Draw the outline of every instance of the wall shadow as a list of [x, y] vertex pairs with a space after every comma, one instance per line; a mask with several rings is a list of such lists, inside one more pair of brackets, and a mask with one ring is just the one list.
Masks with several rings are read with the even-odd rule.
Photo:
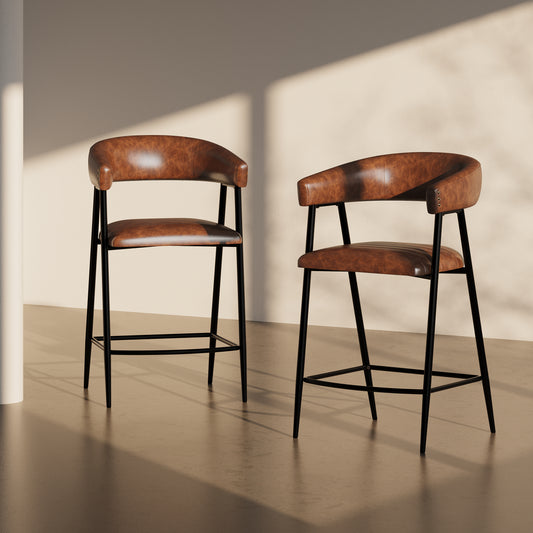
[[[477, 2], [454, 0], [445, 3], [410, 0], [403, 1], [339, 0], [327, 5], [320, 1], [298, 0], [289, 3], [276, 0], [260, 5], [240, 0], [221, 3], [208, 0], [175, 3], [164, 0], [139, 0], [107, 2], [103, 0], [76, 4], [63, 0], [51, 0], [45, 3], [34, 0], [24, 2], [24, 55], [26, 156], [31, 157], [89, 138], [184, 109], [236, 92], [259, 94], [273, 81], [423, 34], [500, 9], [521, 3], [515, 0], [485, 0]], [[264, 112], [259, 108], [253, 115], [255, 120], [264, 122]], [[261, 98], [254, 98], [254, 105], [261, 107]]]

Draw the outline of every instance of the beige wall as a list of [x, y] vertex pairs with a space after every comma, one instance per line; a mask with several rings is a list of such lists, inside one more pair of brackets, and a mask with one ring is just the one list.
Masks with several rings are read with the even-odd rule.
[[[27, 148], [25, 178], [25, 300], [30, 303], [81, 307], [85, 305], [91, 191], [86, 172], [86, 154], [93, 141], [108, 136], [133, 133], [165, 133], [206, 138], [227, 146], [250, 163], [250, 186], [244, 194], [249, 319], [296, 323], [300, 306], [301, 273], [294, 265], [304, 246], [305, 210], [297, 206], [296, 179], [339, 163], [378, 153], [414, 150], [460, 151], [479, 158], [485, 171], [482, 198], [468, 216], [485, 335], [494, 337], [531, 340], [531, 196], [528, 186], [533, 174], [529, 145], [533, 135], [533, 4], [495, 1], [476, 6], [467, 2], [334, 2], [326, 8], [323, 2], [272, 2], [259, 8], [238, 0], [220, 6], [213, 2], [128, 2], [129, 10], [119, 10], [120, 2], [94, 2], [83, 8], [58, 0], [45, 4], [29, 0], [25, 1], [26, 53], [25, 63]], [[209, 296], [202, 280], [211, 280], [212, 254], [207, 250], [153, 250], [112, 254], [112, 308], [204, 316], [209, 312]], [[367, 327], [374, 329], [424, 331], [428, 285], [424, 281], [361, 275], [360, 285]], [[431, 240], [432, 222], [421, 204], [350, 205], [352, 239]], [[207, 213], [216, 207], [216, 191], [200, 183], [201, 199], [194, 203], [185, 198], [192, 185], [158, 184], [156, 202], [147, 206], [145, 184], [121, 184], [110, 192], [110, 219], [129, 216], [137, 203], [143, 214]], [[313, 280], [311, 323], [351, 326], [353, 322], [345, 276], [318, 273]], [[442, 279], [438, 332], [472, 335], [463, 279]], [[233, 253], [227, 253], [222, 314], [230, 318], [236, 315]], [[320, 210], [318, 243], [341, 242], [335, 211]], [[458, 245], [453, 218], [445, 222], [445, 244]]]

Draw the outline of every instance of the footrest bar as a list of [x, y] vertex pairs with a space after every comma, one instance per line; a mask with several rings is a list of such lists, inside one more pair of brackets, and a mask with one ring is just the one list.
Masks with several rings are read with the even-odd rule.
[[307, 377], [310, 379], [320, 379], [350, 373], [360, 371], [366, 369], [361, 364], [360, 366], [327, 372], [310, 376]]
[[[131, 335], [114, 335], [110, 337], [111, 341], [145, 340], [166, 339], [201, 338], [207, 338], [211, 340], [218, 341], [227, 345], [218, 347], [175, 349], [151, 349], [147, 350], [131, 349], [115, 349], [111, 348], [110, 355], [168, 355], [197, 354], [215, 352], [215, 353], [222, 352], [235, 351], [240, 349], [239, 345], [219, 335], [208, 332], [195, 332], [193, 333], [157, 334]], [[103, 336], [96, 336], [91, 338], [92, 343], [104, 351]]]
[[449, 389], [464, 385], [471, 383], [482, 381], [482, 376], [474, 376], [474, 377], [450, 383], [435, 387], [431, 388], [431, 392], [437, 392], [443, 390]]
[[[125, 335], [112, 335], [110, 340], [134, 340], [157, 339], [182, 338], [201, 338], [210, 337], [211, 334], [208, 332], [206, 333], [202, 332], [196, 333], [185, 333], [163, 334], [147, 334]], [[105, 338], [102, 336], [95, 336], [94, 338], [101, 341]]]
[[[322, 373], [304, 377], [303, 382], [333, 388], [372, 392], [404, 394], [423, 394], [423, 389], [419, 388], [367, 386], [328, 381], [325, 378], [356, 372], [367, 370], [415, 374], [420, 375], [424, 375], [424, 370], [420, 369], [382, 365], [362, 365], [353, 367]], [[482, 376], [478, 375], [434, 370], [432, 376], [452, 378], [460, 378], [456, 381], [431, 388], [431, 392], [436, 392], [480, 381], [482, 380]]]
[[307, 377], [302, 380], [307, 383], [333, 388], [363, 391], [369, 391], [386, 393], [409, 394], [422, 394], [424, 390], [420, 389], [399, 388], [385, 387], [376, 387], [378, 386], [369, 387], [361, 385], [354, 385], [350, 384], [327, 381], [320, 379], [316, 379], [309, 377]]
[[[383, 365], [369, 365], [365, 367], [364, 365], [359, 365], [359, 366], [322, 373], [309, 376], [307, 377], [314, 379], [320, 379], [365, 370], [371, 370], [388, 372], [405, 373], [423, 375], [425, 370], [405, 367], [399, 367]], [[478, 377], [477, 375], [473, 374], [459, 373], [455, 372], [432, 370], [432, 376], [457, 378], [462, 379], [468, 379]]]

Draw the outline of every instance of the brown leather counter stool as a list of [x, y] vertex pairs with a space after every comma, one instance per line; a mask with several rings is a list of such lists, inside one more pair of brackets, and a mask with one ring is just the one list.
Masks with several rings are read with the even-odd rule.
[[[106, 395], [107, 408], [111, 406], [111, 354], [165, 354], [209, 353], [208, 383], [212, 384], [215, 353], [239, 350], [242, 397], [244, 403], [247, 399], [245, 316], [241, 193], [241, 188], [246, 186], [248, 169], [246, 163], [225, 148], [204, 140], [183, 137], [150, 135], [120, 137], [103, 140], [93, 145], [89, 153], [89, 175], [94, 188], [85, 352], [84, 388], [88, 388], [92, 343], [104, 351]], [[110, 335], [108, 251], [154, 246], [211, 246], [216, 248], [214, 282], [210, 331], [205, 333], [190, 333], [139, 335]], [[107, 224], [107, 192], [115, 182], [138, 180], [193, 180], [220, 183], [218, 222], [189, 218], [165, 218], [122, 220]], [[217, 329], [223, 247], [234, 247], [236, 251], [239, 329], [239, 340], [237, 344], [218, 335]], [[147, 339], [175, 339], [192, 337], [209, 339], [209, 347], [192, 349], [141, 350], [120, 350], [112, 348], [112, 341]], [[93, 324], [98, 244], [101, 249], [103, 308], [103, 336], [93, 337]], [[233, 187], [235, 195], [235, 230], [225, 226], [227, 187]]]
[[[481, 187], [481, 168], [479, 162], [467, 156], [444, 153], [400, 153], [369, 158], [345, 164], [307, 177], [298, 182], [299, 204], [309, 206], [305, 254], [299, 258], [298, 266], [304, 269], [295, 399], [293, 437], [298, 438], [303, 382], [330, 387], [367, 391], [373, 420], [377, 419], [374, 392], [422, 395], [422, 412], [420, 454], [425, 453], [431, 393], [475, 382], [482, 382], [491, 433], [495, 428], [489, 380], [470, 252], [464, 209], [474, 205], [478, 199]], [[414, 276], [430, 280], [428, 320], [424, 369], [405, 368], [370, 364], [355, 272]], [[337, 271], [348, 272], [362, 361], [362, 365], [304, 377], [304, 371], [311, 275], [312, 271]], [[433, 357], [437, 292], [439, 273], [465, 273], [468, 288], [480, 369], [480, 375], [433, 371]], [[351, 243], [344, 203], [369, 200], [406, 200], [425, 201], [428, 213], [434, 216], [433, 244], [416, 244], [392, 242], [377, 242]], [[316, 208], [323, 206], [337, 206], [344, 245], [313, 251]], [[418, 374], [424, 377], [420, 388], [397, 388], [373, 386], [372, 370]], [[442, 216], [457, 213], [463, 255], [452, 249], [441, 245]], [[328, 381], [329, 377], [363, 371], [366, 385], [357, 385]], [[453, 379], [446, 384], [431, 387], [432, 375]]]

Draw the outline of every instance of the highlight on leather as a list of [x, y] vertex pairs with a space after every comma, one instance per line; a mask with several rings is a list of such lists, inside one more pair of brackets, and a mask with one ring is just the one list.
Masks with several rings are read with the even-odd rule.
[[217, 182], [229, 186], [246, 187], [248, 168], [246, 163], [227, 149], [214, 143], [199, 139], [185, 137], [162, 135], [139, 135], [111, 138], [100, 141], [93, 145], [89, 152], [89, 173], [92, 184], [99, 190], [108, 190], [114, 181], [157, 180], [192, 180]]
[[299, 203], [303, 206], [332, 204], [342, 202], [378, 200], [406, 200], [425, 201], [428, 212], [432, 214], [448, 212], [466, 208], [475, 204], [479, 198], [481, 187], [481, 164], [475, 159], [461, 154], [430, 152], [409, 152], [371, 157], [340, 165], [304, 178], [298, 182]]

